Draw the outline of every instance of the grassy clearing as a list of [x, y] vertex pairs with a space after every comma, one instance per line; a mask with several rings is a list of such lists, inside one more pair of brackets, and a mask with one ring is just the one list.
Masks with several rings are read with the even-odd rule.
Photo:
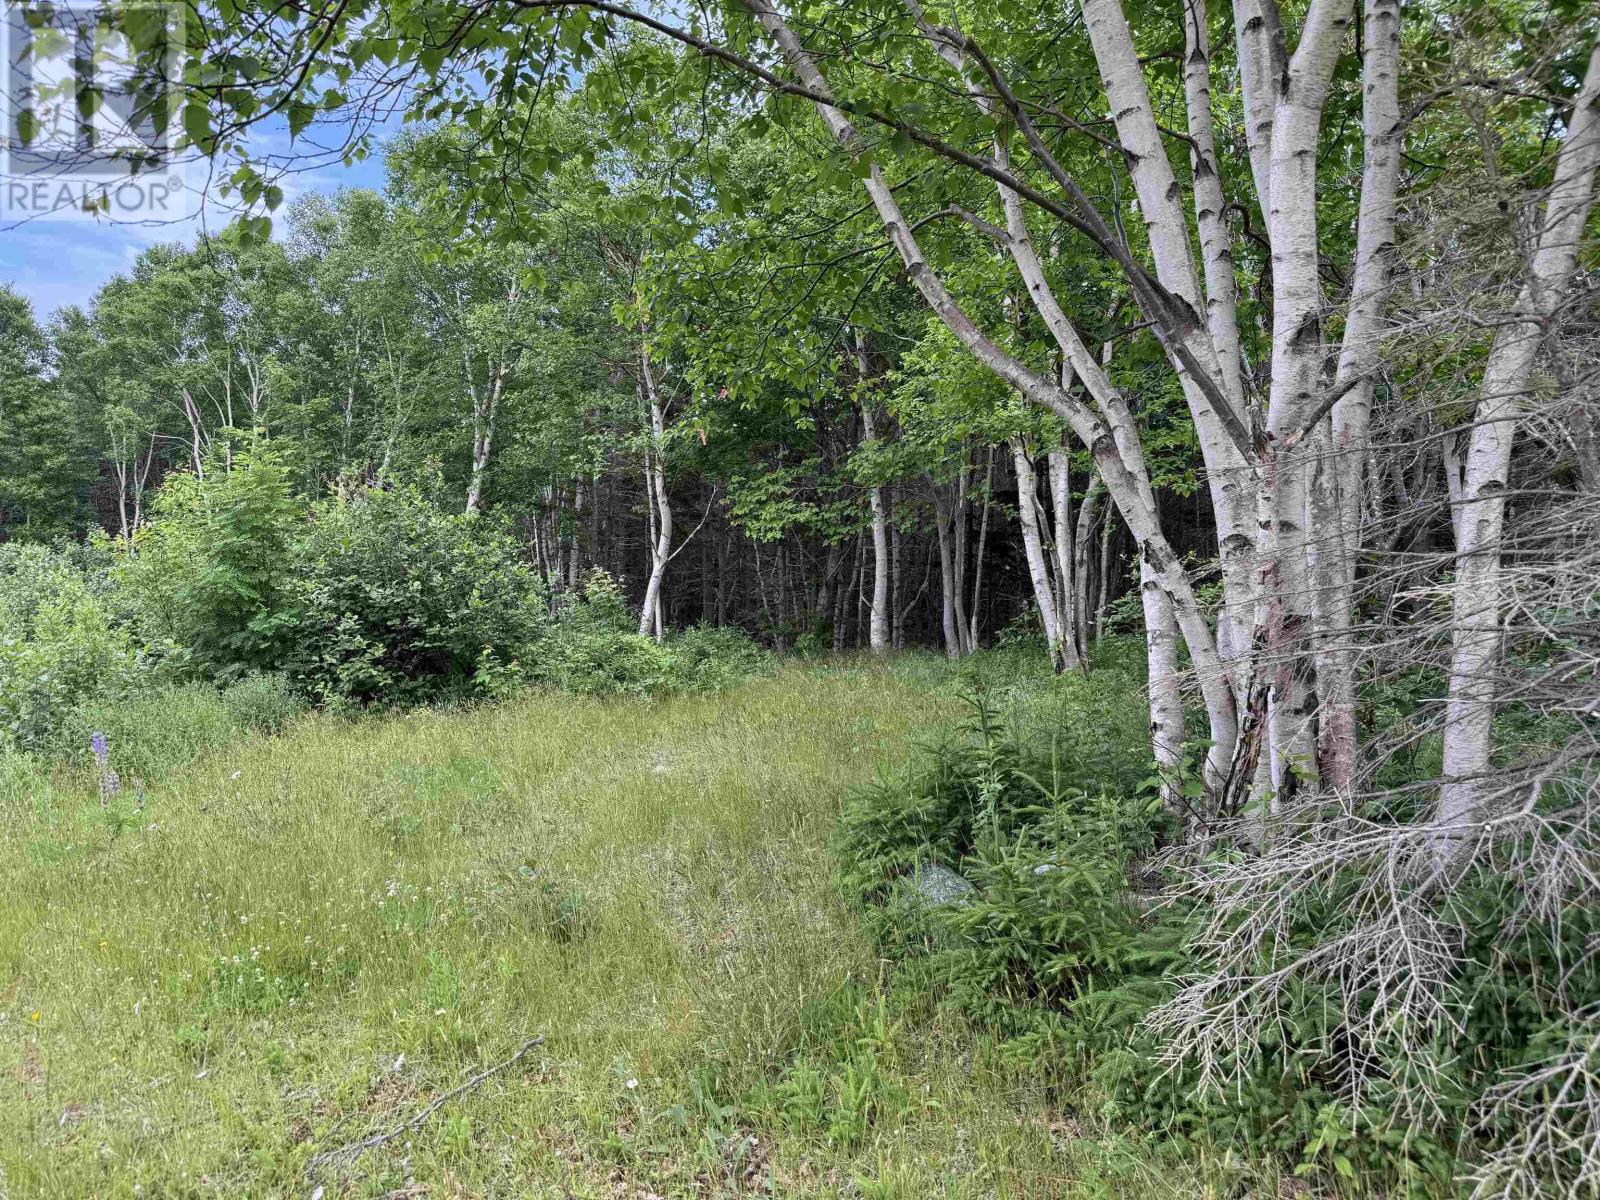
[[[107, 813], [82, 783], [0, 778], [0, 1196], [305, 1196], [320, 1182], [327, 1196], [705, 1196], [746, 1192], [884, 1197], [1180, 1193], [1136, 1148], [1087, 1140], [952, 1019], [886, 1005], [870, 947], [836, 893], [827, 842], [842, 794], [955, 708], [947, 674], [904, 665], [790, 668], [726, 694], [650, 702], [533, 697], [494, 707], [354, 723], [304, 718], [285, 736], [211, 754], [149, 791], [142, 813], [124, 796]], [[538, 1034], [546, 1043], [394, 1141], [308, 1180], [311, 1156], [393, 1126]]]

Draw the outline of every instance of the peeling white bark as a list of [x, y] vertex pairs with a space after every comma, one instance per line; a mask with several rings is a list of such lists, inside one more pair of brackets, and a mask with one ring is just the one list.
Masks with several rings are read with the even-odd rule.
[[1492, 732], [1501, 648], [1501, 550], [1511, 456], [1530, 374], [1549, 320], [1568, 289], [1584, 227], [1594, 201], [1596, 171], [1600, 164], [1600, 45], [1596, 43], [1558, 158], [1541, 230], [1518, 298], [1516, 320], [1500, 327], [1487, 360], [1461, 478], [1456, 569], [1452, 601], [1452, 663], [1443, 756], [1443, 781], [1436, 813], [1437, 853], [1442, 862], [1482, 816], [1483, 778], [1492, 762]]
[[1021, 438], [1012, 438], [1009, 443], [1018, 485], [1018, 513], [1033, 592], [1053, 664], [1058, 671], [1060, 667], [1061, 630], [1058, 619], [1055, 591], [1046, 561], [1040, 529], [1036, 471], [1026, 446]]
[[1179, 680], [1178, 631], [1170, 599], [1146, 563], [1140, 562], [1140, 586], [1145, 628], [1147, 659], [1147, 688], [1151, 719], [1151, 739], [1156, 765], [1162, 780], [1162, 794], [1169, 807], [1180, 797], [1178, 771], [1181, 765], [1184, 736], [1184, 714]]
[[665, 412], [655, 381], [648, 350], [641, 350], [641, 378], [644, 398], [648, 408], [651, 440], [646, 452], [646, 473], [647, 505], [653, 505], [654, 523], [650, 545], [650, 568], [645, 595], [642, 603], [638, 633], [642, 636], [654, 636], [659, 643], [665, 638], [661, 598], [665, 572], [670, 559], [673, 530], [673, 512], [667, 492], [663, 448], [665, 429]]
[[1313, 415], [1324, 360], [1316, 193], [1317, 147], [1323, 107], [1350, 21], [1351, 0], [1313, 0], [1275, 105], [1269, 162], [1270, 196], [1266, 209], [1273, 276], [1273, 332], [1267, 417], [1268, 439], [1263, 530], [1257, 548], [1261, 564], [1269, 694], [1268, 746], [1275, 794], [1283, 799], [1302, 777], [1315, 777], [1317, 696], [1310, 645], [1312, 593], [1306, 524], [1312, 461], [1304, 427]]
[[1347, 791], [1353, 780], [1356, 738], [1355, 695], [1356, 648], [1353, 635], [1354, 584], [1369, 482], [1364, 471], [1370, 454], [1370, 418], [1376, 378], [1380, 367], [1383, 312], [1394, 278], [1396, 196], [1403, 139], [1399, 92], [1401, 10], [1399, 0], [1365, 0], [1363, 50], [1363, 165], [1353, 279], [1334, 385], [1344, 393], [1332, 409], [1331, 430], [1319, 430], [1310, 450], [1316, 471], [1310, 509], [1314, 540], [1320, 722], [1319, 758], [1326, 784]]

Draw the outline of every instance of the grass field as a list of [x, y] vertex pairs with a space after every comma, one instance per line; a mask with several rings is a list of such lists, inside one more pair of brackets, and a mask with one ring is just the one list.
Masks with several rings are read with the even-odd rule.
[[[374, 1196], [657, 1197], [735, 1195], [926, 1197], [1180, 1194], [1178, 1184], [1117, 1144], [1087, 1138], [949, 1017], [886, 1005], [872, 951], [835, 889], [827, 842], [843, 794], [956, 708], [936, 671], [794, 666], [725, 694], [630, 703], [538, 696], [490, 707], [353, 722], [306, 718], [285, 734], [206, 756], [133, 798], [126, 789], [105, 808], [82, 780], [0, 782], [0, 1197]], [[469, 1083], [541, 1036], [515, 1063]], [[360, 1154], [332, 1151], [394, 1132]]]

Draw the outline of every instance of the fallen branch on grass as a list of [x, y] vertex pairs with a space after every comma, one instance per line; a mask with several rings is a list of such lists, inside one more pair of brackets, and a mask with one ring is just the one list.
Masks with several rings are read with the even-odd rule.
[[527, 1040], [511, 1056], [473, 1076], [461, 1084], [437, 1096], [412, 1117], [389, 1130], [373, 1134], [362, 1140], [315, 1154], [307, 1163], [304, 1173], [308, 1180], [313, 1179], [323, 1166], [346, 1160], [348, 1165], [365, 1152], [383, 1145], [403, 1133], [417, 1131], [431, 1115], [447, 1102], [479, 1086], [489, 1078], [517, 1063], [533, 1049], [543, 1044], [545, 1039], [542, 1035]]

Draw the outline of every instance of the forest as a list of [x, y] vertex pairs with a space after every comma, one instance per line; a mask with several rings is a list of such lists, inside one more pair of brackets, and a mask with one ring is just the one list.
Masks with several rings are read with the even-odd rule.
[[85, 303], [45, 312], [0, 286], [0, 814], [0, 1195], [1032, 1196], [1594, 1196], [1600, 1170], [1600, 13], [1578, 0], [1072, 0], [711, 0], [214, 0], [159, 21], [107, 8], [219, 219], [142, 239]]

